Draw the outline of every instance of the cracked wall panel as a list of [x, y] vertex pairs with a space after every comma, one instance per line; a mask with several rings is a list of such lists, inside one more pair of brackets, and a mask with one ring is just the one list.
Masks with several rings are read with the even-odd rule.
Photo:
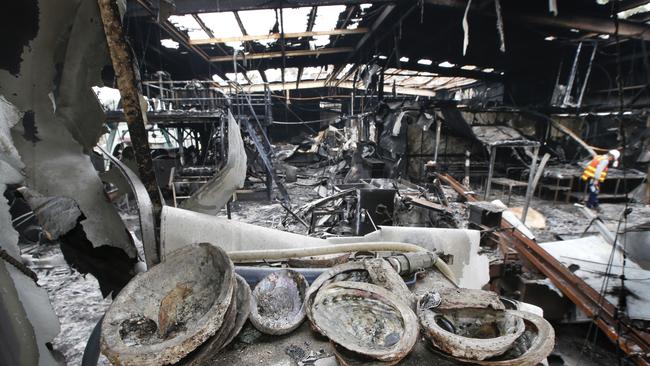
[[[39, 33], [22, 55], [21, 72], [18, 78], [0, 69], [0, 92], [22, 111], [33, 111], [37, 136], [41, 140], [35, 143], [25, 139], [23, 126], [19, 124], [12, 129], [13, 140], [25, 164], [26, 184], [32, 188], [47, 196], [62, 196], [72, 198], [76, 200], [87, 219], [81, 223], [94, 246], [111, 245], [122, 249], [131, 256], [135, 256], [136, 252], [128, 237], [123, 223], [115, 210], [105, 196], [102, 184], [92, 164], [88, 155], [83, 154], [83, 149], [74, 139], [61, 120], [55, 118], [53, 105], [48, 95], [52, 91], [55, 74], [56, 55], [65, 55], [59, 47], [67, 47], [67, 40], [60, 38], [70, 34], [79, 3], [71, 0], [53, 2], [44, 0], [39, 3], [40, 13], [48, 16], [42, 16], [39, 23]], [[98, 46], [90, 43], [76, 51], [85, 54]], [[77, 71], [81, 74], [89, 72], [85, 69]], [[91, 85], [87, 85], [86, 89], [90, 90]]]
[[99, 15], [98, 5], [96, 1], [83, 1], [79, 6], [66, 47], [61, 76], [56, 95], [56, 116], [68, 129], [75, 139], [88, 151], [95, 145], [104, 129], [105, 114], [91, 87], [102, 84], [101, 77], [101, 71], [104, 66], [110, 64], [105, 36]]
[[60, 196], [74, 199], [79, 205], [86, 218], [81, 223], [88, 238], [95, 247], [103, 245], [110, 245], [118, 247], [124, 250], [131, 256], [135, 256], [135, 248], [129, 243], [123, 223], [112, 205], [107, 199], [103, 190], [103, 186], [88, 156], [83, 154], [82, 147], [77, 144], [67, 130], [43, 119], [48, 119], [42, 112], [43, 120], [39, 118], [37, 112], [37, 123], [41, 132], [42, 141], [35, 143], [18, 140], [22, 134], [21, 126], [17, 125], [14, 129], [14, 139], [26, 165], [26, 185], [47, 196]]
[[212, 179], [181, 204], [182, 208], [198, 212], [215, 215], [223, 208], [236, 190], [243, 187], [246, 177], [247, 157], [239, 125], [235, 120], [232, 113], [228, 112], [228, 156], [226, 166]]

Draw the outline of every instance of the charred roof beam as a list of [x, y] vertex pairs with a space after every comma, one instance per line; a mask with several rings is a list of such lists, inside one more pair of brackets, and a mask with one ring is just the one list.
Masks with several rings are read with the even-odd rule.
[[[224, 12], [265, 9], [275, 9], [288, 6], [287, 0], [248, 0], [226, 1], [204, 0], [175, 0], [175, 9], [172, 15], [177, 15], [197, 13]], [[395, 2], [394, 0], [293, 0], [289, 3], [291, 7], [307, 7], [337, 5], [348, 5], [370, 3], [374, 3], [383, 4]], [[146, 15], [137, 6], [137, 0], [127, 0], [127, 16], [139, 16]]]
[[[206, 39], [199, 39], [191, 40], [190, 43], [195, 45], [223, 43], [230, 42], [242, 42], [262, 40], [282, 39], [282, 33], [271, 33], [263, 35], [247, 35], [232, 37], [213, 37]], [[293, 38], [298, 38], [319, 36], [328, 35], [357, 35], [364, 34], [369, 30], [366, 28], [357, 28], [353, 29], [337, 29], [321, 31], [309, 31], [293, 33], [284, 33], [284, 39]]]
[[[337, 24], [337, 28], [342, 29], [346, 29], [349, 24], [352, 17], [359, 9], [359, 5], [348, 5], [345, 10], [346, 15], [343, 21], [339, 24]], [[331, 46], [334, 47], [339, 40], [341, 36], [342, 35], [337, 35], [335, 39], [331, 42]]]
[[[157, 20], [159, 15], [155, 9], [152, 6], [151, 2], [147, 0], [136, 0], [141, 7], [158, 25], [161, 28], [175, 41], [182, 45], [187, 49], [197, 55], [211, 66], [210, 59], [207, 53], [197, 46], [192, 44], [191, 43], [188, 36], [179, 30], [170, 22], [166, 19], [161, 19]], [[224, 79], [226, 79], [225, 75], [220, 68], [216, 68], [215, 73]]]
[[317, 6], [313, 6], [308, 16], [307, 28], [306, 29], [307, 32], [311, 32], [313, 29], [315, 22], [318, 9], [318, 7]]
[[[355, 57], [370, 38], [372, 38], [384, 22], [397, 6], [394, 4], [384, 5], [383, 10], [375, 20], [370, 29], [357, 43], [351, 53], [348, 55], [347, 62], [338, 65], [330, 75], [327, 80], [328, 84], [335, 80], [342, 71], [346, 64], [350, 62]], [[356, 67], [351, 68], [346, 75], [339, 80], [345, 80], [359, 65], [355, 65]]]
[[[237, 59], [240, 60], [245, 59], [249, 60], [258, 59], [281, 58], [287, 57], [306, 56], [314, 56], [338, 53], [347, 53], [353, 51], [353, 48], [349, 47], [340, 47], [336, 48], [325, 48], [313, 50], [299, 50], [277, 51], [266, 52], [250, 53], [243, 55], [240, 53], [237, 54]], [[212, 57], [208, 60], [212, 62], [232, 62], [233, 56], [228, 55], [226, 56], [220, 56]]]
[[[505, 20], [519, 23], [567, 29], [575, 29], [588, 32], [593, 32], [601, 34], [608, 34], [612, 35], [616, 33], [616, 27], [614, 23], [611, 19], [576, 15], [550, 16], [544, 15], [509, 12], [505, 11], [504, 16]], [[618, 34], [622, 37], [650, 41], [650, 27], [646, 25], [623, 20], [619, 20]], [[443, 7], [449, 7], [461, 9], [465, 9], [467, 5], [467, 1], [463, 0], [424, 0], [426, 4]], [[480, 10], [477, 6], [471, 6], [470, 10], [474, 13], [492, 17], [495, 15]]]

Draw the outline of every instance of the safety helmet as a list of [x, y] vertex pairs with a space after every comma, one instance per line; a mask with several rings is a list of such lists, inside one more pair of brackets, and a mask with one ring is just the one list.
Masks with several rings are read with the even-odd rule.
[[613, 156], [615, 160], [618, 160], [620, 157], [620, 152], [614, 148], [607, 153]]

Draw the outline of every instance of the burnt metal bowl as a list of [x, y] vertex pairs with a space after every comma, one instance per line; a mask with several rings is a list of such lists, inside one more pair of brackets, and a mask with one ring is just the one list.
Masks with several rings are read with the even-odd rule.
[[319, 331], [337, 345], [347, 350], [371, 359], [386, 362], [397, 362], [407, 355], [411, 351], [417, 340], [419, 329], [416, 315], [398, 296], [382, 287], [369, 283], [346, 281], [340, 281], [325, 285], [317, 292], [312, 305], [312, 321]]
[[305, 311], [304, 302], [307, 289], [307, 282], [302, 274], [292, 270], [284, 269], [268, 275], [257, 284], [252, 293], [251, 302], [250, 320], [254, 327], [265, 334], [277, 335], [286, 334], [296, 329], [303, 321], [305, 317]]
[[220, 329], [225, 315], [230, 306], [233, 296], [235, 278], [233, 265], [226, 253], [222, 249], [207, 243], [189, 245], [169, 254], [164, 262], [137, 276], [121, 291], [107, 312], [103, 321], [101, 343], [102, 351], [114, 365], [151, 365], [172, 364], [178, 361], [203, 343]]
[[471, 360], [483, 360], [503, 354], [514, 345], [512, 344], [524, 333], [525, 325], [521, 317], [511, 310], [504, 310], [488, 308], [459, 308], [457, 309], [423, 309], [418, 315], [424, 334], [436, 348], [455, 357]]

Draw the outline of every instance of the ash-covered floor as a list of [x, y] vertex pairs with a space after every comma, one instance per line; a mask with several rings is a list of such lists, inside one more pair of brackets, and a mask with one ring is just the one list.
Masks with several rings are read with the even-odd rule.
[[[111, 302], [110, 298], [102, 298], [97, 281], [92, 275], [81, 275], [66, 264], [58, 244], [22, 245], [23, 256], [29, 260], [30, 266], [39, 276], [38, 283], [47, 290], [54, 309], [61, 324], [61, 333], [54, 339], [53, 348], [62, 353], [69, 365], [79, 365], [90, 333]], [[556, 325], [556, 348], [554, 354], [560, 355], [565, 365], [609, 365], [616, 361], [615, 350], [602, 336], [596, 347], [590, 346], [584, 356], [580, 354], [588, 324], [574, 325]], [[546, 217], [546, 228], [533, 230], [539, 242], [551, 241], [580, 237], [591, 221], [583, 216], [574, 205], [534, 198], [530, 206]], [[232, 219], [267, 227], [304, 234], [308, 228], [289, 216], [286, 228], [282, 223], [288, 213], [279, 203], [255, 200], [239, 200], [232, 203]], [[312, 179], [299, 178], [297, 182], [286, 184], [294, 209], [319, 197]], [[611, 230], [615, 230], [625, 205], [620, 203], [603, 203], [600, 215]], [[650, 215], [650, 206], [631, 203], [632, 212], [627, 220], [630, 226], [645, 222]], [[137, 237], [139, 233], [137, 217], [132, 206], [120, 213], [127, 226]], [[511, 207], [522, 206], [524, 196], [514, 194], [511, 200]], [[446, 192], [451, 202], [458, 198], [449, 188]], [[108, 360], [101, 355], [99, 365], [109, 365]], [[550, 357], [551, 364], [561, 364], [558, 357]], [[308, 178], [313, 171], [304, 170], [301, 175]], [[495, 195], [490, 199], [500, 199], [505, 202], [508, 198]], [[465, 217], [460, 219], [461, 225], [466, 225]], [[219, 216], [226, 216], [226, 211], [222, 210]], [[260, 189], [264, 187], [259, 184], [252, 188]], [[597, 233], [592, 227], [587, 233]]]

